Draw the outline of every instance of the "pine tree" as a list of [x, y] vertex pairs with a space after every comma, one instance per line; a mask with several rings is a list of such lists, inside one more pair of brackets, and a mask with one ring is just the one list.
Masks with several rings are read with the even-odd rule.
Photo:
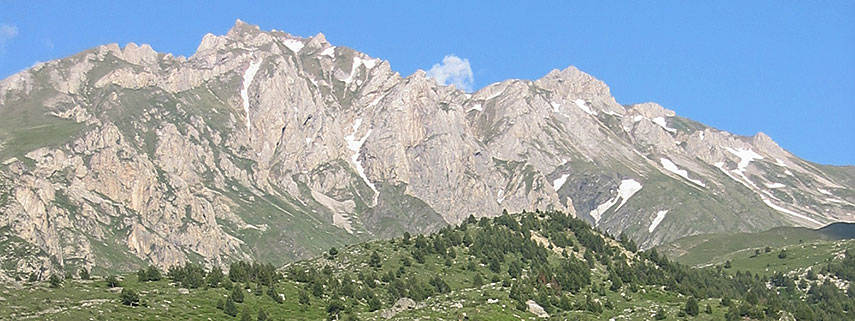
[[267, 321], [270, 319], [267, 313], [261, 308], [259, 308], [257, 317], [257, 321]]
[[477, 287], [481, 287], [483, 284], [483, 279], [480, 273], [476, 273], [473, 280], [473, 286]]
[[257, 296], [261, 296], [263, 293], [262, 285], [258, 283], [257, 283], [254, 291], [254, 295]]
[[308, 305], [310, 302], [310, 297], [308, 292], [303, 290], [302, 289], [299, 293], [299, 303], [302, 305]]
[[369, 310], [371, 312], [376, 311], [380, 309], [382, 305], [380, 299], [375, 296], [373, 296], [368, 300]]
[[136, 274], [137, 274], [138, 282], [144, 282], [148, 281], [148, 277], [146, 272], [145, 269], [139, 269]]
[[274, 286], [270, 286], [267, 293], [275, 302], [280, 304], [284, 302], [284, 294], [282, 295], [276, 292], [275, 288]]
[[712, 307], [708, 304], [707, 304], [705, 309], [705, 313], [708, 314], [712, 314], [713, 312]]
[[227, 297], [223, 310], [226, 315], [233, 316], [231, 317], [237, 316], [238, 312], [237, 308], [234, 301], [233, 301], [231, 297], [229, 297], [228, 299]]
[[240, 320], [243, 321], [252, 321], [252, 318], [249, 311], [249, 307], [244, 307], [244, 308], [241, 314]]
[[376, 268], [380, 268], [382, 266], [381, 259], [378, 252], [374, 251], [370, 257], [369, 264], [369, 266]]
[[333, 258], [337, 257], [338, 251], [335, 247], [331, 247], [328, 252], [330, 257]]
[[62, 279], [61, 281], [60, 277], [55, 274], [51, 274], [50, 278], [49, 279], [50, 287], [53, 288], [57, 288], [61, 287]]
[[85, 268], [81, 268], [79, 272], [79, 276], [81, 280], [89, 280], [91, 277], [89, 271]]
[[697, 316], [699, 313], [699, 308], [697, 300], [693, 297], [689, 297], [689, 298], [686, 303], [685, 307], [685, 311], [688, 315], [693, 316]]
[[660, 307], [655, 316], [655, 319], [658, 320], [663, 320], [667, 318], [667, 315], [665, 310], [663, 309], [665, 308]]
[[224, 275], [222, 271], [219, 267], [214, 267], [211, 271], [211, 272], [207, 274], [206, 279], [207, 286], [211, 288], [218, 288], [223, 281], [224, 277]]
[[244, 293], [243, 288], [240, 284], [236, 284], [233, 287], [230, 298], [235, 302], [240, 303], [244, 302]]
[[149, 265], [146, 271], [147, 280], [150, 281], [159, 281], [162, 279], [162, 275], [160, 271], [157, 267], [153, 265]]

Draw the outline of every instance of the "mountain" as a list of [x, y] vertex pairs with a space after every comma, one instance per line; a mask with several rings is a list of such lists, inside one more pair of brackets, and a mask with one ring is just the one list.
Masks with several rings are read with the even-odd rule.
[[[536, 212], [505, 214], [495, 218], [468, 218], [459, 225], [443, 228], [437, 233], [366, 242], [328, 251], [322, 256], [292, 263], [279, 270], [268, 264], [234, 262], [224, 274], [217, 266], [210, 269], [190, 263], [170, 268], [165, 274], [153, 266], [116, 277], [70, 273], [63, 277], [52, 275], [49, 282], [26, 281], [10, 288], [0, 283], [0, 291], [10, 304], [0, 304], [0, 315], [13, 319], [71, 320], [110, 319], [157, 319], [226, 320], [238, 317], [242, 320], [523, 320], [549, 319], [562, 320], [645, 320], [680, 319], [703, 320], [845, 320], [855, 309], [852, 282], [855, 275], [855, 258], [848, 251], [840, 257], [828, 257], [821, 268], [806, 277], [796, 271], [769, 275], [724, 268], [695, 269], [670, 261], [653, 250], [639, 252], [631, 239], [616, 240], [597, 231], [584, 222], [560, 212]], [[793, 259], [802, 254], [793, 251]]]
[[268, 32], [239, 21], [225, 36], [206, 35], [191, 58], [155, 52], [149, 45], [105, 45], [65, 58], [35, 65], [0, 82], [0, 244], [4, 277], [86, 268], [125, 272], [150, 263], [163, 267], [190, 262], [223, 266], [236, 260], [263, 259], [277, 265], [312, 256], [333, 247], [374, 239], [435, 231], [473, 215], [480, 217], [507, 211], [559, 210], [572, 214], [609, 233], [627, 235], [645, 248], [686, 236], [710, 232], [760, 231], [786, 225], [815, 227], [855, 219], [855, 167], [818, 166], [784, 150], [763, 133], [743, 138], [682, 117], [656, 103], [618, 105], [606, 84], [573, 67], [553, 71], [537, 81], [507, 80], [470, 93], [436, 83], [420, 71], [406, 77], [392, 71], [389, 63], [347, 48], [330, 45], [322, 34], [303, 39], [276, 30]]

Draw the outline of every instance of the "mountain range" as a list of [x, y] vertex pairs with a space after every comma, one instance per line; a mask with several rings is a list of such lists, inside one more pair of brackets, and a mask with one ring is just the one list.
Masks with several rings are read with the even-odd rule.
[[421, 70], [405, 77], [393, 71], [390, 63], [326, 41], [324, 34], [304, 38], [239, 22], [224, 36], [207, 34], [190, 58], [156, 52], [148, 45], [102, 45], [66, 58], [41, 63], [0, 81], [0, 235], [3, 277], [78, 268], [127, 271], [149, 264], [165, 267], [191, 262], [222, 267], [236, 260], [262, 259], [277, 265], [313, 256], [332, 247], [409, 233], [428, 233], [470, 217], [496, 216], [505, 211], [555, 210], [569, 213], [612, 235], [624, 234], [645, 249], [690, 235], [723, 232], [756, 232], [779, 226], [819, 227], [838, 221], [855, 221], [855, 167], [822, 165], [806, 161], [781, 148], [768, 135], [738, 136], [683, 117], [655, 103], [618, 104], [605, 83], [573, 67], [553, 71], [538, 80], [509, 80], [492, 84], [472, 93], [438, 83]]

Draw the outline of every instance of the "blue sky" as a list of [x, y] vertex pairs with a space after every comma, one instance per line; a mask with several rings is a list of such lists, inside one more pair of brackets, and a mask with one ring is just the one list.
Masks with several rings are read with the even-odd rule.
[[351, 47], [391, 62], [392, 68], [405, 76], [418, 69], [428, 70], [449, 54], [468, 60], [472, 70], [472, 84], [475, 89], [509, 78], [536, 79], [555, 69], [573, 65], [608, 83], [618, 101], [624, 104], [655, 101], [683, 116], [744, 136], [764, 131], [789, 151], [814, 162], [855, 165], [855, 18], [855, 1], [650, 1], [532, 2], [522, 1], [490, 3], [454, 1], [440, 2], [343, 1], [259, 2], [247, 5], [242, 2], [190, 1], [89, 1], [85, 2], [0, 0], [0, 77], [4, 78], [39, 61], [57, 59], [103, 43], [150, 43], [155, 50], [190, 56], [205, 33], [224, 34], [238, 18], [267, 30], [274, 28], [305, 37], [323, 32], [331, 43]]

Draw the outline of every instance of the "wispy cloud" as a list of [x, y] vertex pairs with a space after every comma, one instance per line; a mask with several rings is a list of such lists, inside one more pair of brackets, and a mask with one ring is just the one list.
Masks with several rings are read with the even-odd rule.
[[0, 55], [5, 51], [5, 46], [8, 41], [12, 39], [18, 35], [18, 28], [13, 25], [4, 24], [0, 24]]
[[472, 92], [474, 83], [473, 73], [468, 59], [462, 59], [452, 54], [444, 57], [441, 63], [434, 64], [431, 69], [427, 72], [427, 76], [435, 79], [440, 83], [447, 85], [452, 85], [467, 92]]
[[0, 24], [0, 44], [4, 43], [18, 35], [18, 29], [16, 26], [12, 25], [4, 24]]

